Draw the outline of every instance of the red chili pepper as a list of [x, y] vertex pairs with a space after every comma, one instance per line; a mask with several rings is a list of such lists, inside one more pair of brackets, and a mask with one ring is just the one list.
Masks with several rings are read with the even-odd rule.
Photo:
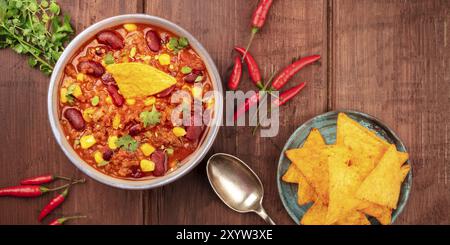
[[236, 56], [234, 65], [233, 70], [229, 78], [228, 85], [229, 89], [234, 90], [236, 90], [240, 82], [242, 74], [242, 64], [240, 58]]
[[67, 221], [70, 220], [82, 218], [86, 218], [86, 216], [72, 216], [68, 217], [63, 217], [52, 220], [48, 225], [61, 225]]
[[[67, 184], [62, 186], [54, 188], [51, 189], [44, 186], [38, 185], [26, 185], [14, 186], [2, 188], [0, 188], [0, 197], [3, 196], [24, 197], [35, 197], [40, 196], [45, 193], [67, 188], [70, 184], [69, 184]], [[86, 179], [82, 179], [74, 181], [71, 184], [82, 183], [84, 183]]]
[[252, 107], [257, 104], [260, 98], [259, 93], [260, 92], [257, 92], [249, 98], [245, 100], [245, 102], [239, 106], [238, 107], [235, 113], [233, 118], [234, 122], [236, 122], [238, 118]]
[[252, 19], [252, 33], [254, 28], [255, 29], [256, 29], [255, 33], [256, 32], [261, 28], [262, 28], [264, 24], [269, 10], [273, 2], [273, 0], [261, 0], [258, 5], [256, 9], [253, 14]]
[[[255, 60], [251, 54], [249, 53], [248, 52], [244, 59], [247, 65], [248, 71], [249, 74], [254, 84], [260, 89], [264, 88], [263, 87], [261, 75], [259, 68]], [[235, 49], [238, 52], [242, 55], [244, 56], [246, 52], [246, 50], [244, 48], [236, 46]]]
[[41, 195], [49, 191], [49, 189], [43, 186], [31, 185], [22, 185], [20, 186], [16, 186], [1, 188], [0, 191], [0, 196], [5, 196], [24, 197], [36, 197]]
[[296, 95], [305, 87], [306, 83], [304, 82], [303, 82], [298, 85], [281, 93], [278, 99], [277, 97], [272, 103], [277, 106], [280, 106], [284, 104]]
[[252, 18], [252, 23], [251, 36], [248, 44], [243, 55], [243, 58], [245, 58], [254, 38], [256, 33], [262, 28], [266, 20], [267, 15], [270, 8], [273, 2], [273, 0], [261, 0], [253, 13]]
[[52, 211], [63, 203], [68, 193], [69, 188], [66, 188], [63, 192], [55, 197], [44, 207], [39, 215], [38, 220], [39, 222], [45, 217]]
[[57, 179], [59, 179], [70, 180], [70, 179], [65, 177], [52, 175], [41, 175], [43, 176], [38, 176], [25, 179], [20, 182], [21, 185], [37, 185], [47, 183], [49, 183]]
[[284, 86], [289, 80], [291, 78], [305, 66], [314, 62], [320, 59], [320, 55], [314, 55], [302, 58], [286, 67], [275, 77], [271, 86], [272, 90], [278, 90]]

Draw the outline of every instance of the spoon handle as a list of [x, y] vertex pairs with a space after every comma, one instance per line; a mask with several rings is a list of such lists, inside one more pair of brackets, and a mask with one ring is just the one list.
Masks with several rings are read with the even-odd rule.
[[269, 224], [272, 225], [276, 225], [274, 221], [272, 220], [266, 212], [265, 209], [261, 206], [260, 208], [254, 211], [257, 214]]

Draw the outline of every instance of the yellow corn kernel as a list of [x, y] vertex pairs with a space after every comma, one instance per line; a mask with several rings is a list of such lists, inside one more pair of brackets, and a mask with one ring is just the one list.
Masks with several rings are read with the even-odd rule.
[[134, 58], [136, 54], [136, 47], [132, 47], [132, 49], [130, 51], [129, 57], [132, 58]]
[[94, 136], [92, 135], [85, 135], [80, 138], [80, 144], [82, 149], [87, 149], [94, 145], [96, 142], [96, 140]]
[[112, 99], [109, 95], [105, 100], [108, 104], [112, 104]]
[[136, 100], [134, 99], [126, 99], [127, 106], [128, 105], [134, 105], [136, 102]]
[[129, 32], [135, 31], [137, 30], [137, 26], [134, 24], [125, 24], [123, 25], [124, 29], [125, 29]]
[[67, 101], [68, 101], [66, 96], [67, 92], [67, 88], [61, 88], [60, 93], [60, 101], [63, 103], [67, 103]]
[[116, 144], [116, 143], [118, 139], [118, 137], [113, 135], [114, 136], [109, 136], [108, 139], [108, 147], [113, 150], [117, 149], [118, 148]]
[[76, 80], [81, 82], [84, 81], [85, 77], [86, 76], [82, 73], [78, 73], [76, 77]]
[[155, 104], [156, 100], [156, 98], [152, 96], [153, 97], [149, 97], [144, 100], [144, 105], [149, 106]]
[[180, 127], [175, 127], [172, 129], [172, 133], [173, 132], [175, 136], [180, 137], [184, 136], [185, 134], [186, 136], [186, 132], [184, 128]]
[[158, 59], [160, 64], [163, 65], [169, 65], [170, 63], [171, 58], [170, 55], [166, 54], [161, 54]]
[[155, 150], [155, 148], [151, 145], [147, 143], [145, 143], [140, 146], [140, 149], [145, 156], [150, 156]]
[[103, 160], [103, 155], [100, 151], [96, 151], [94, 154], [94, 159], [97, 164], [101, 164], [105, 162], [104, 158]]
[[149, 160], [144, 159], [140, 161], [140, 167], [143, 172], [149, 172], [154, 171], [155, 167], [155, 163], [154, 162]]
[[95, 108], [87, 108], [83, 111], [82, 115], [84, 120], [88, 122], [92, 121], [92, 115], [94, 114], [95, 110]]
[[202, 88], [199, 86], [194, 86], [191, 91], [194, 98], [201, 99], [203, 94]]
[[114, 129], [118, 129], [120, 126], [121, 120], [119, 115], [115, 115], [113, 119], [112, 125]]
[[73, 96], [77, 98], [78, 98], [82, 95], [82, 91], [80, 86], [77, 84], [74, 85]]

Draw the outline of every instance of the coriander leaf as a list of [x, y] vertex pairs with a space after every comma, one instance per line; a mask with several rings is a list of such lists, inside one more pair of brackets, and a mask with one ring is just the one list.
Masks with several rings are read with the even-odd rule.
[[187, 47], [189, 44], [188, 39], [185, 37], [180, 37], [178, 40], [179, 47], [182, 49], [183, 48]]
[[138, 142], [135, 140], [129, 135], [126, 135], [119, 138], [118, 139], [115, 144], [116, 144], [117, 147], [122, 148], [128, 151], [133, 152], [137, 150], [138, 146]]
[[56, 4], [53, 0], [49, 7], [49, 10], [53, 13], [57, 15], [59, 14], [60, 10], [60, 8], [58, 4]]
[[188, 39], [186, 37], [174, 38], [176, 37], [171, 37], [169, 40], [168, 44], [167, 44], [169, 49], [174, 51], [176, 53], [183, 49], [189, 45]]
[[155, 105], [153, 105], [152, 110], [153, 111], [144, 111], [140, 113], [140, 119], [143, 123], [145, 128], [146, 127], [149, 125], [155, 125], [159, 123], [160, 121], [160, 115], [161, 113], [156, 110]]

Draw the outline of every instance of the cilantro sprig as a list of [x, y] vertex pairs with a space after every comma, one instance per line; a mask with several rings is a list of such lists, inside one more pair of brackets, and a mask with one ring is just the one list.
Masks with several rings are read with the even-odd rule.
[[129, 135], [126, 135], [119, 138], [118, 139], [115, 144], [118, 147], [126, 150], [132, 152], [136, 151], [138, 147], [138, 142], [135, 140]]
[[40, 70], [46, 74], [50, 74], [53, 70], [55, 64], [64, 49], [64, 45], [69, 39], [73, 31], [70, 21], [70, 17], [66, 15], [63, 19], [60, 15], [60, 8], [55, 0], [0, 0], [0, 48], [10, 48], [20, 54], [25, 54], [29, 55], [28, 64], [32, 67], [38, 66]]
[[171, 37], [167, 45], [168, 48], [176, 53], [185, 48], [189, 45], [189, 42], [187, 38], [186, 37], [174, 38], [176, 37]]
[[143, 123], [145, 128], [146, 127], [150, 125], [155, 125], [159, 123], [160, 121], [160, 117], [161, 113], [155, 108], [155, 104], [154, 106], [153, 104], [152, 111], [144, 111], [140, 113], [140, 119]]

